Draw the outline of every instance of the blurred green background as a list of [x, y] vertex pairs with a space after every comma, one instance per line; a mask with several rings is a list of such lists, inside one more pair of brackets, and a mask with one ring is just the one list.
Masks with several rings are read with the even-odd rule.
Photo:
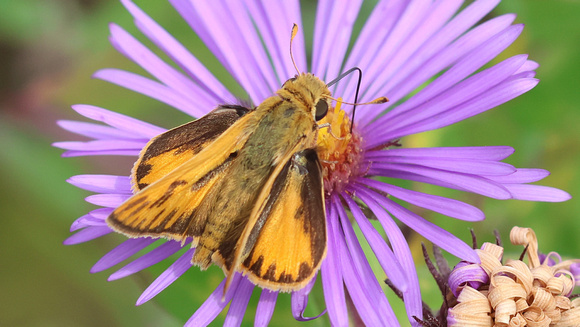
[[[146, 120], [168, 128], [187, 121], [187, 117], [151, 99], [89, 77], [99, 68], [114, 67], [139, 72], [143, 71], [117, 53], [108, 42], [108, 22], [115, 22], [143, 40], [123, 6], [116, 0], [0, 0], [0, 168], [2, 221], [7, 223], [0, 230], [0, 292], [0, 326], [181, 326], [222, 279], [221, 272], [215, 268], [203, 273], [194, 268], [154, 300], [140, 307], [133, 306], [140, 294], [168, 263], [158, 265], [132, 277], [107, 283], [107, 272], [91, 275], [88, 270], [103, 255], [119, 243], [124, 237], [112, 235], [81, 245], [65, 246], [61, 242], [70, 235], [68, 229], [73, 220], [95, 207], [82, 200], [90, 194], [65, 183], [66, 178], [76, 174], [93, 173], [128, 174], [133, 158], [105, 157], [59, 158], [62, 151], [49, 145], [53, 142], [80, 138], [57, 128], [55, 121], [59, 119], [82, 119], [70, 109], [70, 104], [83, 103], [96, 105]], [[493, 229], [499, 230], [507, 243], [510, 228], [515, 225], [533, 227], [537, 234], [542, 252], [557, 251], [568, 257], [580, 257], [579, 231], [580, 159], [580, 62], [580, 2], [573, 0], [510, 0], [502, 2], [490, 16], [511, 12], [519, 14], [516, 22], [527, 24], [523, 34], [501, 57], [505, 58], [520, 53], [529, 53], [531, 58], [541, 64], [537, 76], [542, 82], [529, 93], [496, 109], [442, 130], [426, 133], [402, 140], [406, 146], [442, 146], [509, 145], [517, 150], [507, 161], [518, 167], [545, 168], [553, 173], [541, 183], [568, 191], [575, 198], [565, 203], [535, 203], [519, 201], [499, 201], [452, 191], [445, 194], [478, 206], [486, 212], [488, 219], [483, 222], [471, 224], [427, 213], [423, 215], [466, 241], [470, 241], [469, 228], [474, 228], [481, 241], [491, 241]], [[162, 1], [136, 2], [172, 33], [216, 73], [225, 84], [239, 92], [236, 86], [169, 4]], [[436, 307], [442, 299], [419, 256], [421, 238], [410, 235], [410, 241], [417, 258], [425, 300]], [[289, 297], [281, 295], [271, 325], [297, 325], [291, 317]], [[307, 313], [315, 314], [324, 308], [318, 284]], [[315, 2], [303, 1], [306, 26], [313, 25]], [[252, 326], [257, 291], [244, 322]], [[396, 312], [402, 312], [400, 300], [389, 297]], [[367, 13], [373, 8], [373, 2], [366, 1], [362, 11]], [[327, 325], [328, 321], [323, 318], [305, 325]], [[517, 257], [522, 249], [507, 247]], [[215, 324], [223, 323], [223, 313]]]

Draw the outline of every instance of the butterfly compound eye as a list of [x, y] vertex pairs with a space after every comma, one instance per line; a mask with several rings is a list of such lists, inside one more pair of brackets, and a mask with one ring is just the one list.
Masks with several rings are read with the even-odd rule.
[[325, 117], [328, 111], [328, 104], [326, 100], [325, 99], [321, 99], [317, 102], [316, 107], [315, 117], [316, 121], [318, 121]]

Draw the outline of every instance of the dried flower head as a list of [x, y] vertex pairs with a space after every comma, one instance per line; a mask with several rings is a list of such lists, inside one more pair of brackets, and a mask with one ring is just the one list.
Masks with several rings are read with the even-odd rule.
[[[542, 256], [538, 253], [538, 243], [534, 231], [529, 228], [514, 227], [509, 235], [512, 244], [525, 246], [525, 250], [520, 260], [509, 260], [504, 264], [502, 263], [503, 247], [485, 242], [482, 247], [476, 251], [481, 260], [481, 264], [462, 262], [451, 272], [449, 279], [450, 290], [456, 297], [458, 303], [448, 309], [447, 326], [580, 326], [580, 299], [571, 297], [576, 280], [575, 272], [580, 259], [562, 261], [557, 252]], [[528, 257], [528, 264], [521, 260], [526, 253]]]

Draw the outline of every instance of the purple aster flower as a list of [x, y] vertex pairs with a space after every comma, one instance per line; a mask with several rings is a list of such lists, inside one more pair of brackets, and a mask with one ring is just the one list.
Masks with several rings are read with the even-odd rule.
[[[469, 204], [435, 195], [417, 192], [396, 186], [397, 180], [410, 180], [479, 194], [496, 199], [514, 199], [538, 201], [565, 201], [570, 196], [561, 190], [530, 184], [546, 177], [549, 172], [538, 169], [518, 169], [502, 161], [515, 151], [506, 146], [439, 148], [404, 148], [404, 136], [444, 127], [493, 108], [532, 89], [538, 82], [534, 77], [538, 65], [523, 55], [516, 55], [486, 69], [481, 68], [512, 43], [522, 31], [523, 25], [512, 25], [515, 15], [504, 15], [476, 25], [500, 0], [479, 0], [458, 12], [462, 4], [460, 0], [424, 1], [380, 1], [366, 22], [347, 57], [347, 50], [361, 1], [319, 1], [315, 22], [312, 58], [307, 58], [303, 37], [295, 37], [294, 56], [299, 69], [306, 70], [309, 61], [311, 73], [328, 82], [350, 67], [359, 66], [364, 73], [360, 102], [387, 95], [391, 102], [357, 112], [351, 134], [350, 107], [344, 112], [337, 107], [327, 118], [336, 137], [328, 137], [327, 129], [320, 129], [318, 156], [323, 159], [327, 215], [327, 255], [320, 272], [328, 316], [333, 325], [349, 325], [346, 298], [350, 297], [359, 316], [366, 325], [396, 325], [396, 318], [364, 254], [347, 215], [350, 211], [388, 278], [403, 293], [408, 317], [422, 317], [419, 284], [410, 250], [394, 218], [452, 254], [470, 262], [478, 262], [477, 254], [466, 244], [448, 232], [412, 212], [393, 198], [458, 219], [476, 221], [484, 219], [483, 212]], [[170, 0], [172, 4], [223, 65], [247, 92], [250, 101], [256, 104], [275, 93], [283, 82], [295, 74], [288, 52], [290, 26], [295, 22], [302, 30], [299, 1], [212, 1]], [[220, 104], [236, 102], [235, 97], [180, 43], [129, 0], [122, 3], [133, 16], [138, 29], [172, 60], [174, 65], [167, 63], [119, 26], [111, 23], [111, 42], [116, 49], [150, 73], [153, 79], [116, 69], [99, 70], [94, 76], [163, 102], [194, 117], [201, 117]], [[83, 116], [105, 124], [60, 120], [60, 127], [92, 139], [84, 142], [59, 142], [54, 145], [66, 150], [63, 156], [110, 155], [137, 156], [150, 139], [166, 130], [108, 110], [88, 105], [76, 105], [72, 108]], [[99, 194], [88, 196], [87, 201], [101, 207], [76, 220], [70, 230], [78, 232], [66, 240], [66, 244], [85, 242], [113, 232], [104, 221], [112, 211], [131, 196], [130, 178], [126, 176], [80, 175], [69, 179], [70, 184]], [[112, 274], [110, 280], [126, 277], [164, 260], [182, 248], [178, 242], [136, 237], [125, 241], [94, 265], [92, 272], [108, 269], [156, 243], [163, 243]], [[207, 325], [231, 302], [225, 324], [239, 325], [254, 287], [245, 277], [237, 274], [222, 302], [223, 281], [189, 320], [186, 325]], [[141, 304], [151, 299], [188, 270], [194, 249], [189, 249], [148, 287], [136, 303]], [[255, 319], [256, 325], [268, 325], [279, 293], [263, 289]], [[292, 311], [297, 320], [313, 319], [303, 315], [314, 280], [307, 287], [292, 293]], [[356, 84], [346, 79], [331, 88], [334, 97], [354, 99]], [[354, 198], [366, 205], [378, 220], [389, 240], [388, 245], [359, 207]]]

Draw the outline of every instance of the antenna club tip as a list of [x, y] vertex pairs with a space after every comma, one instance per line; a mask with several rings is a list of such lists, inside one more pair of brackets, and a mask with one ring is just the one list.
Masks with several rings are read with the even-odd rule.
[[389, 101], [389, 99], [383, 96], [378, 98], [373, 101], [372, 102], [376, 104], [380, 104], [385, 103]]
[[292, 32], [291, 31], [292, 35], [292, 39], [293, 38], [296, 36], [298, 29], [298, 25], [295, 23], [293, 23]]

